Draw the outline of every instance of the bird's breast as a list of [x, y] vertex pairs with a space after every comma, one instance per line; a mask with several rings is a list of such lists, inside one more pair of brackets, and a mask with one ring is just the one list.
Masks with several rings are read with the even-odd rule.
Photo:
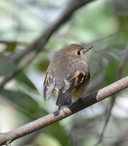
[[76, 88], [73, 89], [71, 93], [71, 95], [73, 99], [77, 99], [81, 97], [83, 95], [87, 88], [89, 83], [89, 82], [90, 81], [86, 82], [80, 85]]

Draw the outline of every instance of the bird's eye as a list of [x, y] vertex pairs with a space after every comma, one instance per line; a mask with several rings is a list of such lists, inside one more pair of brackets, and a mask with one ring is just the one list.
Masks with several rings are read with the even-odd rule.
[[79, 51], [76, 52], [77, 55], [81, 55], [81, 52]]

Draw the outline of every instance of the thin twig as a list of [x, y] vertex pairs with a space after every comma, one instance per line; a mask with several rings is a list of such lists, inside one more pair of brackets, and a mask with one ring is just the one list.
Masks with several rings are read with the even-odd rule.
[[[106, 36], [100, 37], [100, 38], [95, 40], [90, 43], [86, 43], [85, 45], [90, 46], [88, 45], [95, 44], [96, 43], [104, 40], [110, 38], [114, 36], [120, 32], [128, 28], [128, 27], [127, 23], [126, 25], [122, 26], [115, 32]], [[83, 42], [82, 44], [84, 44]]]
[[[104, 133], [108, 123], [111, 116], [112, 109], [113, 109], [116, 98], [116, 94], [115, 94], [113, 95], [112, 96], [110, 102], [110, 108], [107, 115], [104, 126], [103, 127], [99, 140], [94, 146], [96, 146], [101, 143], [104, 135]], [[127, 53], [128, 55], [128, 43], [125, 48], [124, 52], [119, 62], [118, 73], [118, 81], [121, 77], [122, 71], [125, 64], [126, 60], [128, 57]]]
[[110, 103], [110, 107], [108, 111], [106, 119], [101, 133], [99, 140], [94, 146], [97, 146], [101, 143], [104, 136], [104, 133], [108, 124], [109, 120], [110, 119], [112, 110], [115, 102], [116, 96], [116, 94], [115, 94], [111, 96]]
[[128, 76], [125, 76], [127, 77], [121, 79], [114, 83], [97, 91], [90, 95], [81, 99], [82, 100], [78, 100], [75, 102], [69, 107], [65, 107], [62, 109], [60, 111], [58, 116], [55, 116], [54, 113], [52, 113], [41, 118], [31, 122], [16, 129], [12, 131], [0, 134], [0, 145], [10, 143], [16, 139], [17, 139], [26, 135], [33, 132], [45, 127], [54, 123], [65, 118], [90, 106], [110, 96], [111, 96], [116, 93], [128, 87]]
[[121, 58], [120, 61], [119, 67], [118, 70], [118, 78], [120, 78], [122, 73], [123, 68], [128, 57], [128, 42], [125, 48], [124, 53]]

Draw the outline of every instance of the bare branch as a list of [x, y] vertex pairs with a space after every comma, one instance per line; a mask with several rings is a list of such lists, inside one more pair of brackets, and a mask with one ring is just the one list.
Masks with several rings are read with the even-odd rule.
[[[89, 46], [90, 45], [94, 44], [98, 42], [100, 42], [104, 40], [112, 37], [122, 31], [128, 28], [128, 25], [127, 24], [121, 27], [115, 32], [106, 36], [99, 38], [90, 43], [86, 43], [85, 45]], [[85, 43], [81, 43], [83, 44]]]
[[92, 1], [95, 1], [93, 0], [72, 0], [64, 10], [61, 16], [55, 23], [48, 27], [40, 37], [36, 40], [35, 41], [31, 47], [25, 49], [21, 52], [15, 56], [13, 61], [17, 62], [18, 61], [23, 57], [30, 52], [32, 52], [29, 54], [31, 57], [31, 53], [33, 54], [33, 53], [35, 54], [32, 59], [28, 57], [27, 55], [27, 59], [29, 59], [25, 62], [28, 62], [22, 66], [19, 66], [15, 71], [11, 73], [7, 76], [5, 77], [3, 81], [0, 85], [0, 89], [3, 88], [3, 87], [7, 82], [13, 78], [22, 70], [30, 63], [31, 63], [32, 60], [34, 60], [34, 59], [42, 49], [49, 39], [54, 32], [64, 23], [68, 20], [73, 13], [74, 11], [88, 3]]
[[104, 136], [104, 133], [108, 124], [109, 120], [110, 119], [112, 110], [115, 102], [116, 96], [116, 94], [115, 94], [111, 96], [110, 103], [110, 107], [108, 111], [106, 119], [101, 133], [99, 140], [94, 146], [97, 146], [101, 143]]
[[69, 116], [94, 104], [116, 93], [128, 87], [128, 76], [125, 77], [110, 85], [101, 89], [86, 97], [80, 99], [73, 103], [70, 107], [66, 107], [60, 110], [60, 114], [58, 116], [54, 116], [54, 113], [52, 113], [34, 121], [27, 124], [16, 129], [12, 131], [0, 134], [0, 145], [5, 144], [11, 143], [12, 141], [33, 132], [45, 127], [52, 124]]
[[60, 16], [62, 17], [57, 18], [59, 19], [54, 22], [56, 23], [50, 24], [52, 25], [48, 27], [37, 40], [35, 40], [32, 47], [24, 49], [23, 51], [19, 53], [15, 59], [15, 61], [17, 61], [23, 57], [28, 53], [32, 51], [33, 50], [37, 50], [35, 51], [40, 52], [41, 50], [47, 42], [53, 33], [63, 24], [70, 18], [74, 11], [78, 9], [83, 6], [92, 1], [95, 1], [93, 0], [72, 0], [63, 11], [61, 15]]

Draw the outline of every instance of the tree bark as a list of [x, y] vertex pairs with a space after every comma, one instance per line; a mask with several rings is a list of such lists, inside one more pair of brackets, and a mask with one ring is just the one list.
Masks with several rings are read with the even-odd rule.
[[58, 116], [55, 116], [55, 112], [53, 113], [51, 113], [43, 117], [31, 122], [16, 129], [5, 133], [1, 133], [0, 136], [0, 145], [8, 144], [15, 140], [28, 134], [43, 128], [54, 123], [67, 117], [92, 105], [114, 94], [128, 87], [128, 76], [125, 77], [108, 86], [101, 89], [86, 97], [82, 98], [79, 99], [70, 106], [69, 107], [65, 107], [62, 109], [60, 111]]

